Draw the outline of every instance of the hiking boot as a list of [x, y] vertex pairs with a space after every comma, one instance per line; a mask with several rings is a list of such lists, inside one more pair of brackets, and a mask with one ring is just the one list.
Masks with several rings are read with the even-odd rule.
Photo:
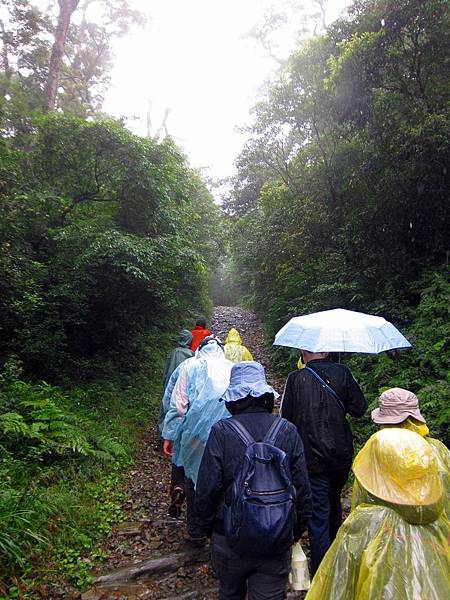
[[171, 504], [169, 505], [168, 514], [172, 517], [177, 518], [181, 517], [182, 507], [185, 497], [185, 493], [183, 487], [179, 486], [174, 486], [171, 496]]

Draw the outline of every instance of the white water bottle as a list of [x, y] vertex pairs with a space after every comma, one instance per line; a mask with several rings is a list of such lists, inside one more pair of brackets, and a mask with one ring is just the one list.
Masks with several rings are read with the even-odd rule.
[[290, 574], [289, 579], [292, 589], [297, 591], [304, 590], [308, 590], [310, 586], [310, 580], [307, 559], [299, 541], [294, 545], [292, 553], [291, 571]]

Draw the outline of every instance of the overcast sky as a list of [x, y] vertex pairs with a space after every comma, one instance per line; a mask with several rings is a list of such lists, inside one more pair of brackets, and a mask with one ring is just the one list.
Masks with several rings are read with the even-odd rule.
[[[152, 129], [153, 135], [161, 124], [165, 108], [170, 109], [167, 125], [169, 133], [185, 150], [193, 167], [202, 168], [204, 174], [217, 179], [232, 174], [234, 161], [243, 143], [243, 138], [235, 129], [249, 122], [249, 111], [257, 99], [259, 88], [275, 69], [276, 64], [255, 41], [243, 35], [262, 20], [265, 9], [271, 4], [281, 8], [286, 4], [283, 0], [226, 0], [129, 0], [130, 5], [149, 15], [150, 19], [145, 30], [134, 29], [127, 37], [118, 41], [115, 46], [115, 64], [112, 76], [112, 85], [106, 97], [104, 110], [116, 116], [126, 116], [128, 126], [138, 134], [146, 135], [146, 117], [149, 99], [152, 103]], [[328, 21], [336, 17], [349, 0], [330, 0], [328, 12]], [[285, 51], [295, 45], [292, 35], [287, 34]]]

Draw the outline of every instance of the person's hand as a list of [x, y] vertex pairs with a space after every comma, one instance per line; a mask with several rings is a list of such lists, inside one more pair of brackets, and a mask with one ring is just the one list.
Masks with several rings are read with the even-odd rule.
[[164, 440], [163, 445], [163, 452], [166, 456], [171, 457], [173, 456], [173, 442], [170, 440]]

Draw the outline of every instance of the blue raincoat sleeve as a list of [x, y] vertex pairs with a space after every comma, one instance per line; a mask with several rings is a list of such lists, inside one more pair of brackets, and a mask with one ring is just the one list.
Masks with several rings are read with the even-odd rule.
[[165, 388], [163, 396], [161, 400], [160, 407], [160, 413], [158, 421], [158, 430], [161, 435], [162, 436], [165, 419], [167, 413], [169, 409], [171, 396], [173, 389], [178, 378], [179, 371], [177, 367], [173, 372], [169, 379]]
[[179, 365], [172, 375], [170, 379], [163, 398], [163, 404], [166, 410], [166, 414], [163, 427], [162, 434], [163, 439], [175, 441], [178, 436], [178, 430], [188, 406], [187, 379], [187, 374], [190, 364], [196, 359], [188, 359]]

